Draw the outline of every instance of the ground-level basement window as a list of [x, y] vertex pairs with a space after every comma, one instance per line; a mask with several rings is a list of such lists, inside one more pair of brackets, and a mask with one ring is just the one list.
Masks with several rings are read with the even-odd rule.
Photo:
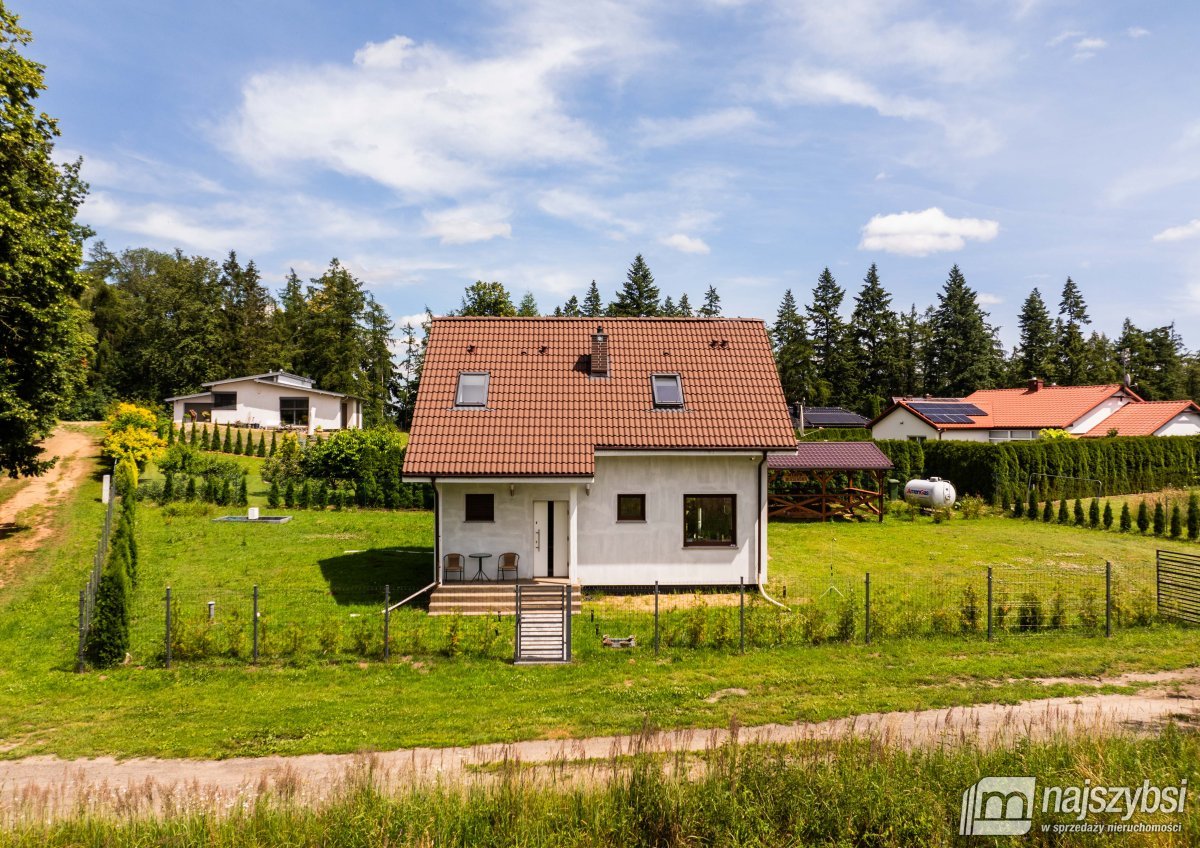
[[617, 522], [642, 522], [646, 520], [645, 502], [646, 494], [618, 494], [617, 499]]
[[928, 440], [926, 436], [910, 435], [907, 438], [908, 441], [924, 442]]
[[469, 493], [465, 495], [465, 522], [494, 522], [494, 494]]
[[280, 401], [280, 416], [281, 424], [287, 426], [307, 426], [309, 422], [309, 403], [307, 398], [292, 398], [282, 397]]
[[684, 546], [731, 546], [735, 543], [736, 525], [736, 496], [732, 494], [726, 495], [684, 495]]

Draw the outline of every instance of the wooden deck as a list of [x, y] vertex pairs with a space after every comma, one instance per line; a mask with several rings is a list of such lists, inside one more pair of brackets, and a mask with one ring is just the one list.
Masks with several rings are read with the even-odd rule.
[[[514, 615], [516, 611], [516, 589], [518, 581], [464, 582], [456, 581], [439, 585], [430, 595], [429, 615], [447, 615], [455, 613], [465, 615]], [[538, 578], [519, 581], [522, 585], [565, 585], [568, 580], [555, 578]], [[582, 600], [580, 585], [572, 584], [572, 613], [580, 613]]]

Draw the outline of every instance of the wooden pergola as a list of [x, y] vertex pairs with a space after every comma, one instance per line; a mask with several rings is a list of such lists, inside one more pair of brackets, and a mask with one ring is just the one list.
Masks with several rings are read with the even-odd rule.
[[829, 521], [830, 517], [841, 515], [857, 515], [856, 510], [864, 510], [882, 522], [885, 504], [887, 478], [894, 465], [873, 442], [816, 442], [798, 444], [796, 454], [773, 454], [768, 460], [769, 477], [768, 518], [777, 518]]

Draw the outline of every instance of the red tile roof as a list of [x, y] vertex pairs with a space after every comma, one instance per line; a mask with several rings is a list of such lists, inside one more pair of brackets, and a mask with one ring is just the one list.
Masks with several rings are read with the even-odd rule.
[[[764, 325], [760, 320], [730, 319], [565, 318], [451, 318], [432, 321], [404, 469], [405, 476], [590, 476], [594, 470], [594, 449], [792, 449], [796, 442]], [[464, 409], [453, 406], [459, 372], [485, 371], [491, 374], [486, 408]], [[680, 373], [685, 403], [684, 409], [655, 409], [649, 375], [656, 373]], [[591, 336], [599, 322], [608, 336], [610, 377], [590, 377], [588, 371]]]
[[1128, 404], [1101, 422], [1083, 436], [1088, 437], [1105, 437], [1114, 428], [1120, 436], [1145, 436], [1152, 435], [1178, 415], [1185, 412], [1200, 413], [1200, 408], [1193, 401], [1184, 400], [1180, 401], [1159, 401]]
[[[981, 416], [972, 416], [972, 423], [929, 423], [939, 430], [1067, 428], [1109, 398], [1123, 391], [1135, 401], [1140, 401], [1137, 395], [1121, 384], [1087, 386], [1043, 386], [1036, 390], [1025, 388], [979, 390], [959, 400], [978, 406], [985, 414]], [[925, 417], [912, 408], [909, 404], [923, 402], [923, 398], [896, 398], [895, 405], [906, 409], [926, 421]], [[877, 421], [891, 413], [889, 408]]]
[[814, 470], [888, 470], [894, 467], [889, 458], [872, 442], [829, 442], [799, 443], [794, 454], [772, 454], [768, 460], [768, 467], [773, 470], [799, 469]]

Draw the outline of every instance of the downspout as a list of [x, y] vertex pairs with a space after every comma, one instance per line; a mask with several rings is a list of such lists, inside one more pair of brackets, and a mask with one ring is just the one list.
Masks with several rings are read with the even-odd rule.
[[763, 522], [756, 540], [756, 587], [759, 593], [764, 599], [778, 607], [790, 612], [788, 607], [771, 597], [766, 593], [761, 580], [763, 561], [763, 540], [767, 532], [767, 527], [762, 518], [763, 502], [763, 491], [765, 487], [765, 482], [762, 475], [764, 466], [768, 459], [768, 452], [764, 451], [758, 467], [758, 479], [756, 488], [758, 493], [758, 511], [759, 521]]
[[434, 574], [435, 582], [440, 585], [442, 576], [441, 569], [440, 546], [440, 496], [436, 484], [436, 475], [431, 478], [431, 484], [434, 494], [434, 516], [435, 520], [434, 555]]

